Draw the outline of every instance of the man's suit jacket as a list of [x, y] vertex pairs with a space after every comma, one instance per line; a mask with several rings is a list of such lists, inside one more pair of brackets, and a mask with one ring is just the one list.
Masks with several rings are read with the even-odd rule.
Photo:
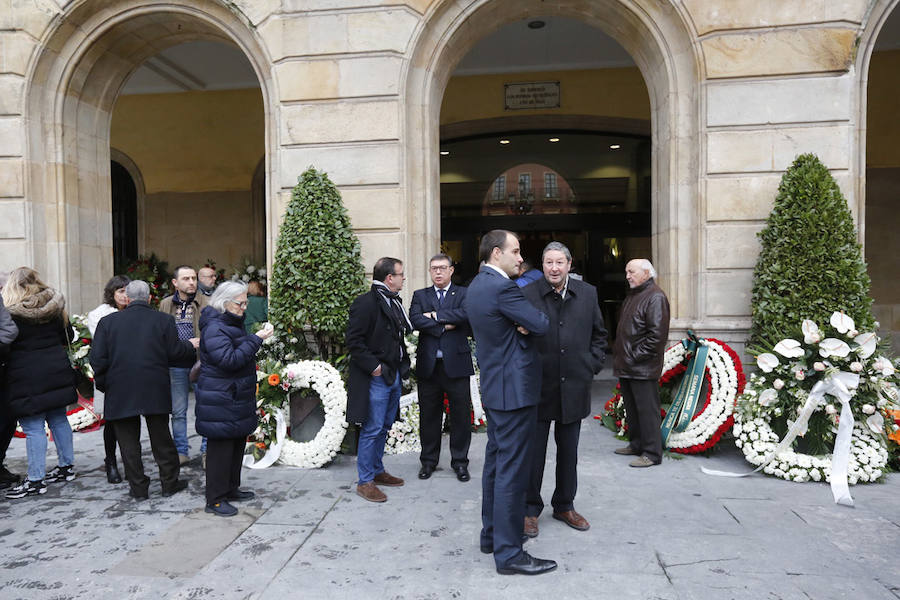
[[602, 369], [606, 356], [607, 336], [598, 302], [596, 288], [586, 282], [569, 277], [566, 298], [562, 298], [553, 289], [544, 277], [522, 288], [524, 296], [537, 308], [549, 316], [551, 326], [548, 334], [535, 340], [542, 360], [542, 380], [541, 403], [538, 410], [538, 420], [558, 420], [565, 424], [580, 420], [590, 415], [591, 403], [590, 393], [594, 374]]
[[[409, 313], [411, 323], [419, 332], [416, 366], [416, 375], [421, 378], [431, 377], [435, 367], [437, 350], [441, 349], [444, 368], [448, 376], [456, 378], [470, 376], [474, 374], [468, 337], [470, 330], [466, 311], [463, 305], [467, 288], [451, 284], [442, 303], [438, 301], [437, 294], [433, 286], [414, 291]], [[424, 313], [436, 312], [437, 320], [424, 316]], [[455, 329], [445, 330], [444, 324], [454, 325]]]
[[[476, 355], [480, 371], [482, 402], [485, 407], [493, 410], [510, 411], [538, 404], [541, 384], [541, 363], [533, 337], [546, 334], [549, 326], [548, 317], [528, 302], [515, 282], [506, 278], [490, 267], [483, 266], [469, 287], [464, 304], [476, 342]], [[517, 331], [518, 324], [531, 333], [525, 336]]]
[[347, 423], [364, 423], [368, 417], [369, 389], [373, 371], [381, 364], [382, 370], [381, 376], [388, 385], [392, 385], [399, 373], [402, 379], [408, 375], [410, 362], [405, 345], [401, 340], [389, 306], [374, 284], [370, 291], [357, 297], [350, 307], [346, 336], [346, 345], [350, 354], [348, 384], [348, 401], [346, 419]]
[[133, 302], [124, 309], [106, 316], [99, 322], [91, 345], [90, 362], [95, 374], [95, 386], [105, 393], [104, 417], [110, 421], [139, 415], [171, 414], [171, 387], [168, 367], [195, 360], [196, 353], [190, 342], [178, 339], [175, 322], [172, 316], [153, 309], [145, 302]]

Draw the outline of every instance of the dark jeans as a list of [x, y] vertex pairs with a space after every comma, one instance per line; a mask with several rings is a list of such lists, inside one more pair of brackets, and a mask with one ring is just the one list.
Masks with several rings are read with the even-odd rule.
[[206, 473], [206, 499], [207, 505], [212, 505], [225, 500], [227, 496], [237, 492], [240, 484], [242, 462], [247, 438], [227, 439], [215, 439], [209, 438], [207, 442]]
[[[132, 494], [136, 496], [147, 496], [150, 479], [144, 473], [140, 435], [141, 426], [139, 415], [112, 421], [122, 456], [126, 478], [129, 483]], [[180, 471], [179, 458], [169, 428], [169, 414], [157, 414], [144, 416], [150, 439], [151, 450], [158, 466], [163, 492], [172, 489], [178, 479]]]
[[422, 448], [420, 459], [422, 465], [436, 466], [439, 461], [441, 446], [442, 421], [444, 412], [443, 395], [447, 394], [449, 403], [451, 468], [468, 466], [469, 461], [467, 456], [471, 439], [471, 403], [468, 377], [452, 378], [446, 374], [442, 360], [438, 359], [431, 377], [420, 379], [418, 383], [418, 398], [420, 409], [420, 435]]
[[[581, 422], [579, 420], [572, 423], [564, 424], [559, 421], [554, 421], [554, 436], [557, 448], [555, 488], [551, 501], [554, 513], [566, 512], [574, 509], [574, 500], [577, 489], [577, 461]], [[526, 498], [526, 516], [538, 517], [544, 508], [541, 492], [549, 433], [550, 421], [537, 420], [532, 450], [532, 457], [529, 487]]]
[[658, 380], [645, 380], [620, 378], [621, 392], [626, 412], [626, 420], [630, 442], [632, 450], [645, 456], [655, 463], [661, 462], [662, 455], [661, 422], [659, 390]]

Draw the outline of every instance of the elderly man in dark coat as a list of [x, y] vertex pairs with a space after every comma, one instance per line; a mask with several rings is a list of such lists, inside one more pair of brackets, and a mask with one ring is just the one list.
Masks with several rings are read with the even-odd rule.
[[534, 306], [550, 318], [550, 326], [547, 335], [535, 339], [542, 363], [541, 396], [533, 446], [530, 480], [526, 498], [525, 534], [532, 538], [538, 536], [538, 518], [544, 507], [541, 492], [550, 424], [554, 422], [554, 435], [557, 449], [556, 460], [556, 486], [552, 497], [553, 517], [578, 530], [587, 530], [590, 526], [587, 520], [573, 509], [577, 486], [577, 458], [581, 421], [590, 414], [592, 377], [603, 368], [607, 347], [607, 336], [599, 306], [596, 287], [568, 276], [573, 261], [569, 248], [558, 242], [550, 242], [542, 253], [543, 278], [522, 288], [524, 295]]
[[179, 341], [173, 316], [155, 310], [149, 306], [149, 286], [140, 280], [129, 283], [125, 290], [129, 305], [124, 309], [100, 320], [93, 340], [90, 357], [97, 388], [106, 393], [105, 417], [114, 426], [122, 455], [131, 496], [140, 500], [148, 498], [150, 479], [145, 475], [141, 457], [140, 426], [139, 416], [143, 415], [148, 429], [152, 452], [159, 468], [163, 496], [169, 496], [186, 488], [187, 482], [178, 479], [180, 468], [178, 454], [168, 427], [169, 415], [172, 409], [171, 388], [168, 376], [169, 365], [191, 360], [199, 339]]
[[404, 480], [387, 473], [382, 462], [387, 434], [399, 414], [400, 382], [409, 372], [410, 360], [405, 347], [404, 336], [413, 329], [400, 301], [399, 294], [405, 279], [402, 260], [384, 256], [376, 262], [373, 271], [373, 284], [370, 291], [357, 297], [350, 307], [346, 336], [346, 344], [350, 354], [348, 388], [347, 423], [361, 423], [357, 455], [358, 480], [357, 494], [370, 502], [385, 502], [387, 498], [377, 485], [398, 487], [404, 485]]
[[615, 450], [616, 454], [638, 456], [629, 463], [633, 467], [649, 467], [660, 463], [662, 457], [661, 418], [658, 380], [661, 375], [670, 322], [669, 304], [666, 295], [655, 283], [656, 272], [648, 259], [633, 259], [626, 266], [626, 276], [630, 289], [622, 308], [618, 324], [614, 350], [614, 373], [619, 379], [625, 409], [630, 441], [628, 445]]

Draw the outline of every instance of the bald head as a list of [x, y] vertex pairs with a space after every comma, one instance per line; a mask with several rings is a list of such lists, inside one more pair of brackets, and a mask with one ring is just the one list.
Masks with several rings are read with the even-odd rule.
[[648, 280], [657, 276], [656, 272], [650, 261], [646, 259], [640, 258], [629, 261], [626, 266], [626, 278], [630, 288], [634, 288], [640, 286]]

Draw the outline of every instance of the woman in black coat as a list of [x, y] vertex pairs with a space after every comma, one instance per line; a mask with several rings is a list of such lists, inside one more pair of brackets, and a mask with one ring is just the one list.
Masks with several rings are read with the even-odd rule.
[[[3, 300], [18, 329], [18, 335], [10, 346], [7, 367], [2, 383], [6, 404], [4, 408], [18, 420], [26, 436], [26, 450], [28, 461], [27, 479], [6, 493], [6, 497], [12, 499], [41, 494], [47, 491], [45, 482], [69, 481], [75, 479], [72, 429], [66, 416], [66, 406], [76, 402], [75, 375], [67, 355], [66, 346], [74, 335], [64, 312], [65, 300], [62, 295], [42, 282], [35, 271], [25, 266], [11, 272], [2, 292]], [[47, 438], [44, 427], [45, 421], [53, 434], [59, 465], [46, 473]]]
[[272, 335], [272, 326], [268, 325], [255, 334], [248, 335], [244, 329], [244, 315], [247, 305], [247, 285], [240, 282], [225, 282], [220, 284], [201, 313], [200, 322], [201, 339], [198, 354], [201, 364], [196, 393], [196, 431], [208, 439], [206, 473], [206, 511], [221, 516], [234, 516], [238, 511], [228, 502], [252, 499], [255, 493], [239, 489], [241, 468], [247, 436], [257, 428], [256, 385], [256, 369], [255, 356], [263, 340]]

